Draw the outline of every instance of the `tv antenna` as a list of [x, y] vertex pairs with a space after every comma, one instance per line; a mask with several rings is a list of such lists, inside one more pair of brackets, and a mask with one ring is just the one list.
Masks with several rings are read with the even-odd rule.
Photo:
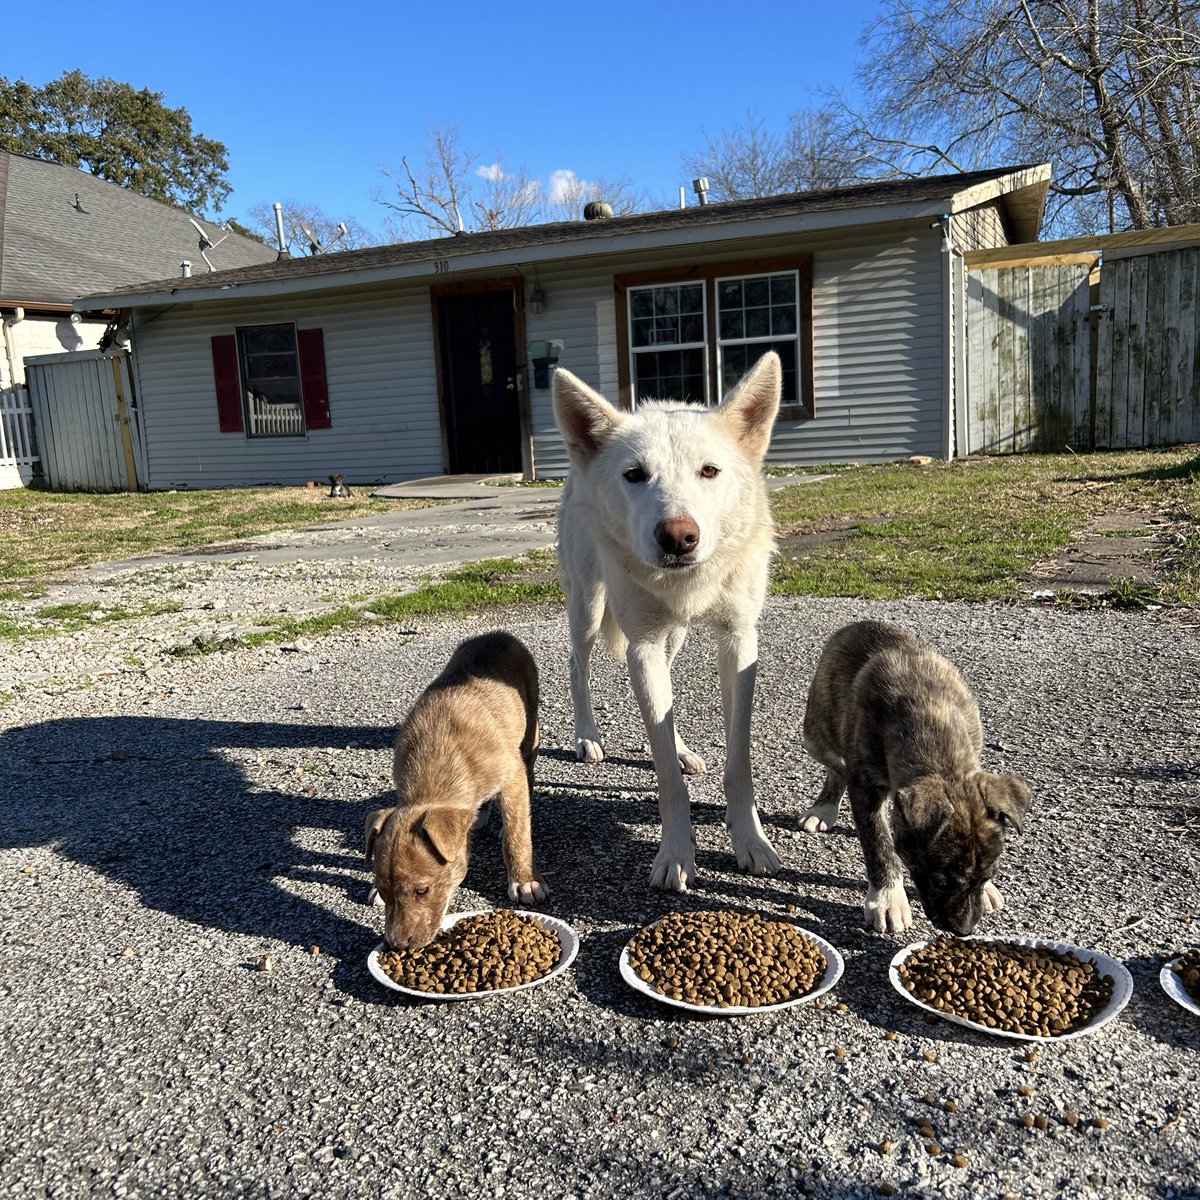
[[308, 242], [310, 255], [316, 255], [328, 252], [348, 232], [346, 224], [339, 222], [336, 227], [336, 235], [326, 244], [322, 244], [317, 236], [307, 225], [301, 224], [300, 228]]
[[199, 236], [199, 249], [202, 257], [206, 263], [210, 272], [216, 269], [208, 257], [206, 251], [210, 249], [214, 249], [230, 236], [231, 231], [227, 225], [220, 227], [224, 232], [225, 236], [214, 242], [204, 228], [193, 218], [189, 217], [191, 223]]

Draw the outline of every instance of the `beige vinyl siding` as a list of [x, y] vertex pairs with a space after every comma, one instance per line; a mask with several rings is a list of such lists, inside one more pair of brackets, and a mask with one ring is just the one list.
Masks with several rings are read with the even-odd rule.
[[[336, 472], [359, 484], [441, 474], [444, 468], [434, 362], [432, 318], [428, 287], [412, 285], [352, 293], [176, 308], [156, 314], [140, 311], [134, 333], [140, 402], [148, 454], [150, 488], [298, 484]], [[218, 427], [210, 338], [231, 333], [239, 326], [287, 321], [323, 332], [332, 428], [309, 431], [305, 438], [248, 438], [242, 433], [221, 433]]]
[[952, 234], [955, 245], [961, 252], [990, 248], [1008, 246], [1011, 240], [1005, 227], [1001, 207], [998, 201], [992, 200], [980, 206], [955, 214], [951, 220]]

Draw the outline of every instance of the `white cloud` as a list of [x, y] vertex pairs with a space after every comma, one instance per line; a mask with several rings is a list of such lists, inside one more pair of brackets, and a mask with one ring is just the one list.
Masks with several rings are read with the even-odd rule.
[[503, 179], [505, 176], [499, 161], [490, 164], [482, 165], [476, 168], [476, 174], [485, 179], [494, 182]]
[[585, 181], [579, 180], [572, 169], [557, 169], [551, 173], [549, 183], [549, 194], [551, 202], [558, 203], [575, 199], [581, 194], [587, 190], [590, 185]]

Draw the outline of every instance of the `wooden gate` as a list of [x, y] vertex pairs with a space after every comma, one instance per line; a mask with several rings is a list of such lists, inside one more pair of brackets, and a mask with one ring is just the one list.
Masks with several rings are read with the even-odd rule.
[[1106, 261], [1100, 273], [1096, 376], [1095, 446], [1125, 449], [1200, 441], [1200, 306], [1196, 300], [1200, 282], [1200, 246]]
[[62, 355], [30, 357], [25, 360], [28, 387], [34, 415], [43, 472], [50, 489], [69, 491], [135, 491], [146, 478], [144, 451], [127, 355], [89, 351]]
[[1096, 256], [1073, 256], [1074, 261], [970, 270], [967, 287], [967, 451], [977, 453], [1052, 451], [1091, 444], [1090, 388], [1089, 273]]

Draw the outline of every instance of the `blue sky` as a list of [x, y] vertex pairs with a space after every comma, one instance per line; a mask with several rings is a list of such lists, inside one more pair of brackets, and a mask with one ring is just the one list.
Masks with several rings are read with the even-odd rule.
[[76, 14], [67, 21], [53, 5], [9, 5], [0, 50], [0, 75], [40, 85], [72, 68], [159, 91], [169, 106], [187, 108], [196, 131], [227, 144], [233, 192], [220, 215], [241, 217], [252, 203], [294, 199], [317, 204], [334, 220], [353, 217], [372, 230], [381, 229], [385, 211], [370, 195], [389, 186], [379, 168], [422, 157], [431, 123], [455, 122], [483, 165], [501, 158], [509, 170], [522, 164], [547, 186], [553, 171], [571, 170], [582, 179], [624, 176], [663, 204], [676, 204], [685, 176], [681, 158], [752, 109], [772, 128], [781, 129], [789, 112], [815, 103], [822, 86], [852, 90], [860, 34], [880, 7], [876, 0], [766, 2], [762, 0], [578, 4], [533, 2], [430, 4], [180, 4]]

